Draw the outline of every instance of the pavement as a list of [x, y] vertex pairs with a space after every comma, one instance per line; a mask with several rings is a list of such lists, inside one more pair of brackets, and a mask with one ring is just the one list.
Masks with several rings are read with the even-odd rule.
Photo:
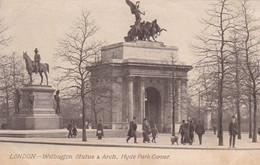
[[[198, 145], [199, 141], [197, 135], [195, 135], [195, 142], [191, 145], [182, 145], [179, 141], [179, 145], [172, 145], [170, 140], [171, 134], [159, 134], [156, 140], [157, 143], [142, 143], [142, 137], [138, 137], [138, 143], [133, 143], [133, 138], [129, 140], [129, 143], [126, 142], [126, 138], [118, 137], [108, 137], [104, 136], [103, 140], [99, 140], [96, 138], [87, 138], [87, 142], [83, 142], [81, 138], [43, 138], [39, 137], [35, 138], [28, 138], [6, 137], [0, 137], [0, 142], [7, 143], [16, 143], [33, 144], [60, 145], [79, 146], [102, 147], [113, 147], [130, 148], [165, 149], [177, 149], [190, 150], [188, 149], [197, 150], [231, 150], [228, 148], [229, 142], [229, 136], [227, 132], [224, 132], [224, 146], [218, 146], [218, 139], [211, 131], [204, 134], [203, 139], [202, 145]], [[260, 143], [252, 143], [252, 139], [248, 139], [248, 133], [242, 133], [242, 139], [236, 139], [236, 150], [260, 150]], [[180, 136], [179, 139], [180, 141]]]

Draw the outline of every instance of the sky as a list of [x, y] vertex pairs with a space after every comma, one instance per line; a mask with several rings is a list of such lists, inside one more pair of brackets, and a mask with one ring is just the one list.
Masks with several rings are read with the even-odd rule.
[[[87, 10], [91, 13], [91, 17], [95, 20], [99, 30], [94, 38], [98, 39], [105, 40], [107, 44], [112, 44], [124, 42], [124, 38], [129, 30], [129, 26], [134, 23], [135, 17], [131, 13], [129, 8], [124, 0], [0, 0], [0, 15], [5, 21], [9, 28], [8, 32], [14, 36], [13, 40], [4, 51], [15, 52], [21, 55], [23, 51], [27, 51], [32, 58], [34, 53], [33, 49], [38, 48], [40, 54], [43, 62], [49, 63], [53, 67], [58, 64], [55, 63], [54, 56], [57, 46], [58, 39], [63, 37], [66, 32], [69, 32], [74, 19], [79, 16], [81, 10]], [[167, 29], [167, 32], [163, 32], [157, 40], [167, 45], [179, 47], [178, 56], [179, 61], [191, 65], [196, 61], [188, 43], [192, 43], [196, 34], [204, 29], [200, 22], [201, 18], [205, 17], [205, 12], [209, 7], [213, 0], [140, 0], [140, 10], [145, 11], [145, 15], [141, 18], [146, 21], [158, 20], [158, 24], [163, 28]], [[260, 0], [254, 0], [254, 6], [259, 8], [256, 13], [260, 16]], [[131, 0], [135, 3], [137, 1]]]

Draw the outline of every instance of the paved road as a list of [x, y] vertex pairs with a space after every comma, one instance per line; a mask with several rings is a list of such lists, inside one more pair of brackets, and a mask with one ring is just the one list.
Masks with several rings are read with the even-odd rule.
[[[46, 144], [66, 145], [83, 146], [116, 147], [140, 148], [155, 148], [160, 149], [158, 148], [167, 149], [194, 149], [215, 150], [219, 150], [228, 149], [229, 139], [229, 135], [226, 133], [224, 133], [224, 146], [218, 146], [218, 141], [217, 137], [210, 132], [207, 132], [203, 137], [203, 144], [201, 145], [198, 144], [198, 138], [195, 134], [195, 141], [193, 145], [180, 145], [182, 144], [172, 146], [170, 140], [170, 134], [159, 134], [157, 139], [157, 143], [152, 143], [146, 144], [142, 143], [142, 139], [140, 136], [138, 139], [139, 144], [134, 144], [132, 139], [126, 144], [126, 138], [106, 138], [106, 137], [101, 140], [97, 140], [96, 138], [88, 138], [88, 142], [82, 142], [80, 138], [75, 139], [61, 138], [14, 138], [0, 137], [0, 142], [32, 143], [37, 144], [37, 143]], [[237, 140], [236, 144], [237, 150], [260, 150], [260, 143], [252, 143], [247, 134], [243, 132], [242, 136], [242, 140]]]

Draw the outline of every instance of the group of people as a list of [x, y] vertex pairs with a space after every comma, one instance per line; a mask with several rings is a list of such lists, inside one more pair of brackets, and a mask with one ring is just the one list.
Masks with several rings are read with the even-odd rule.
[[179, 134], [181, 134], [181, 144], [185, 144], [184, 145], [187, 143], [191, 145], [194, 141], [194, 133], [196, 133], [198, 135], [199, 141], [200, 146], [202, 143], [202, 136], [205, 132], [204, 126], [202, 122], [201, 123], [200, 119], [196, 125], [195, 127], [192, 120], [188, 120], [187, 124], [185, 121], [186, 120], [183, 120], [179, 130]]
[[68, 132], [69, 130], [68, 137], [69, 138], [76, 138], [78, 131], [77, 132], [77, 127], [75, 124], [73, 127], [72, 122], [73, 121], [70, 121], [67, 127]]
[[[179, 133], [181, 136], [181, 144], [185, 145], [186, 144], [190, 144], [191, 146], [194, 141], [194, 134], [195, 132], [198, 136], [200, 146], [202, 143], [202, 137], [205, 132], [204, 125], [200, 120], [195, 124], [194, 124], [192, 120], [188, 120], [187, 123], [184, 119], [181, 124], [179, 129]], [[142, 127], [143, 143], [147, 143], [146, 142], [150, 143], [150, 139], [149, 135], [152, 134], [152, 138], [151, 142], [156, 144], [156, 138], [158, 133], [158, 129], [154, 123], [151, 129], [149, 125], [146, 118], [144, 118], [143, 121]], [[236, 136], [238, 133], [238, 126], [236, 122], [236, 120], [234, 116], [232, 116], [232, 119], [230, 123], [228, 128], [230, 136], [229, 145], [230, 149], [232, 145], [232, 147], [235, 148], [235, 142]], [[127, 135], [128, 137], [126, 140], [127, 144], [132, 137], [134, 138], [134, 143], [138, 143], [137, 141], [137, 137], [136, 133], [137, 129], [136, 117], [133, 117], [133, 119], [130, 123], [129, 126], [129, 130]], [[68, 138], [76, 138], [77, 134], [77, 127], [72, 125], [72, 121], [70, 121], [67, 128], [69, 131]], [[97, 125], [97, 130], [96, 135], [100, 141], [104, 135], [103, 125], [102, 120], [99, 120], [99, 121]], [[215, 129], [213, 125], [214, 135], [216, 132], [216, 127], [215, 125]]]
[[[72, 121], [70, 121], [67, 127], [68, 132], [69, 130], [68, 137], [69, 138], [76, 138], [78, 132], [77, 129], [76, 125], [74, 126], [72, 125]], [[102, 120], [99, 120], [97, 127], [97, 130], [96, 135], [98, 138], [98, 140], [101, 140], [104, 135]]]
[[[151, 142], [153, 143], [156, 143], [156, 137], [158, 133], [158, 128], [157, 130], [156, 124], [153, 124], [152, 128], [151, 129], [148, 123], [146, 118], [143, 119], [142, 129], [143, 133], [142, 131], [143, 137], [143, 143], [147, 143], [146, 142], [150, 143], [150, 139], [149, 135], [152, 134], [152, 138]], [[136, 117], [133, 117], [133, 120], [130, 122], [128, 134], [127, 133], [128, 138], [126, 140], [127, 144], [129, 140], [133, 137], [134, 137], [134, 143], [137, 143], [137, 137], [136, 135], [137, 125], [135, 121], [136, 119]]]

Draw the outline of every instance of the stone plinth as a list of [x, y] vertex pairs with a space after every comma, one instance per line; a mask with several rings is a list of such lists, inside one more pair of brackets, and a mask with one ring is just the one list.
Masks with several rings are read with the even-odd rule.
[[[62, 118], [56, 114], [54, 109], [53, 106], [53, 93], [55, 90], [50, 86], [43, 86], [29, 85], [21, 88], [21, 93], [20, 110], [19, 112], [15, 112], [12, 118], [12, 129], [21, 130], [26, 130], [47, 129], [59, 129], [62, 125]], [[29, 95], [33, 96], [33, 104], [31, 104], [29, 100]]]
[[155, 61], [158, 63], [158, 62], [162, 64], [171, 64], [172, 62], [172, 57], [173, 57], [177, 56], [178, 48], [174, 46], [167, 46], [162, 43], [158, 42], [137, 41], [133, 41], [131, 42], [123, 42], [103, 47], [102, 50], [102, 61], [105, 62], [113, 62], [117, 61], [118, 62], [123, 61], [121, 62], [140, 60], [150, 61], [151, 63]]

